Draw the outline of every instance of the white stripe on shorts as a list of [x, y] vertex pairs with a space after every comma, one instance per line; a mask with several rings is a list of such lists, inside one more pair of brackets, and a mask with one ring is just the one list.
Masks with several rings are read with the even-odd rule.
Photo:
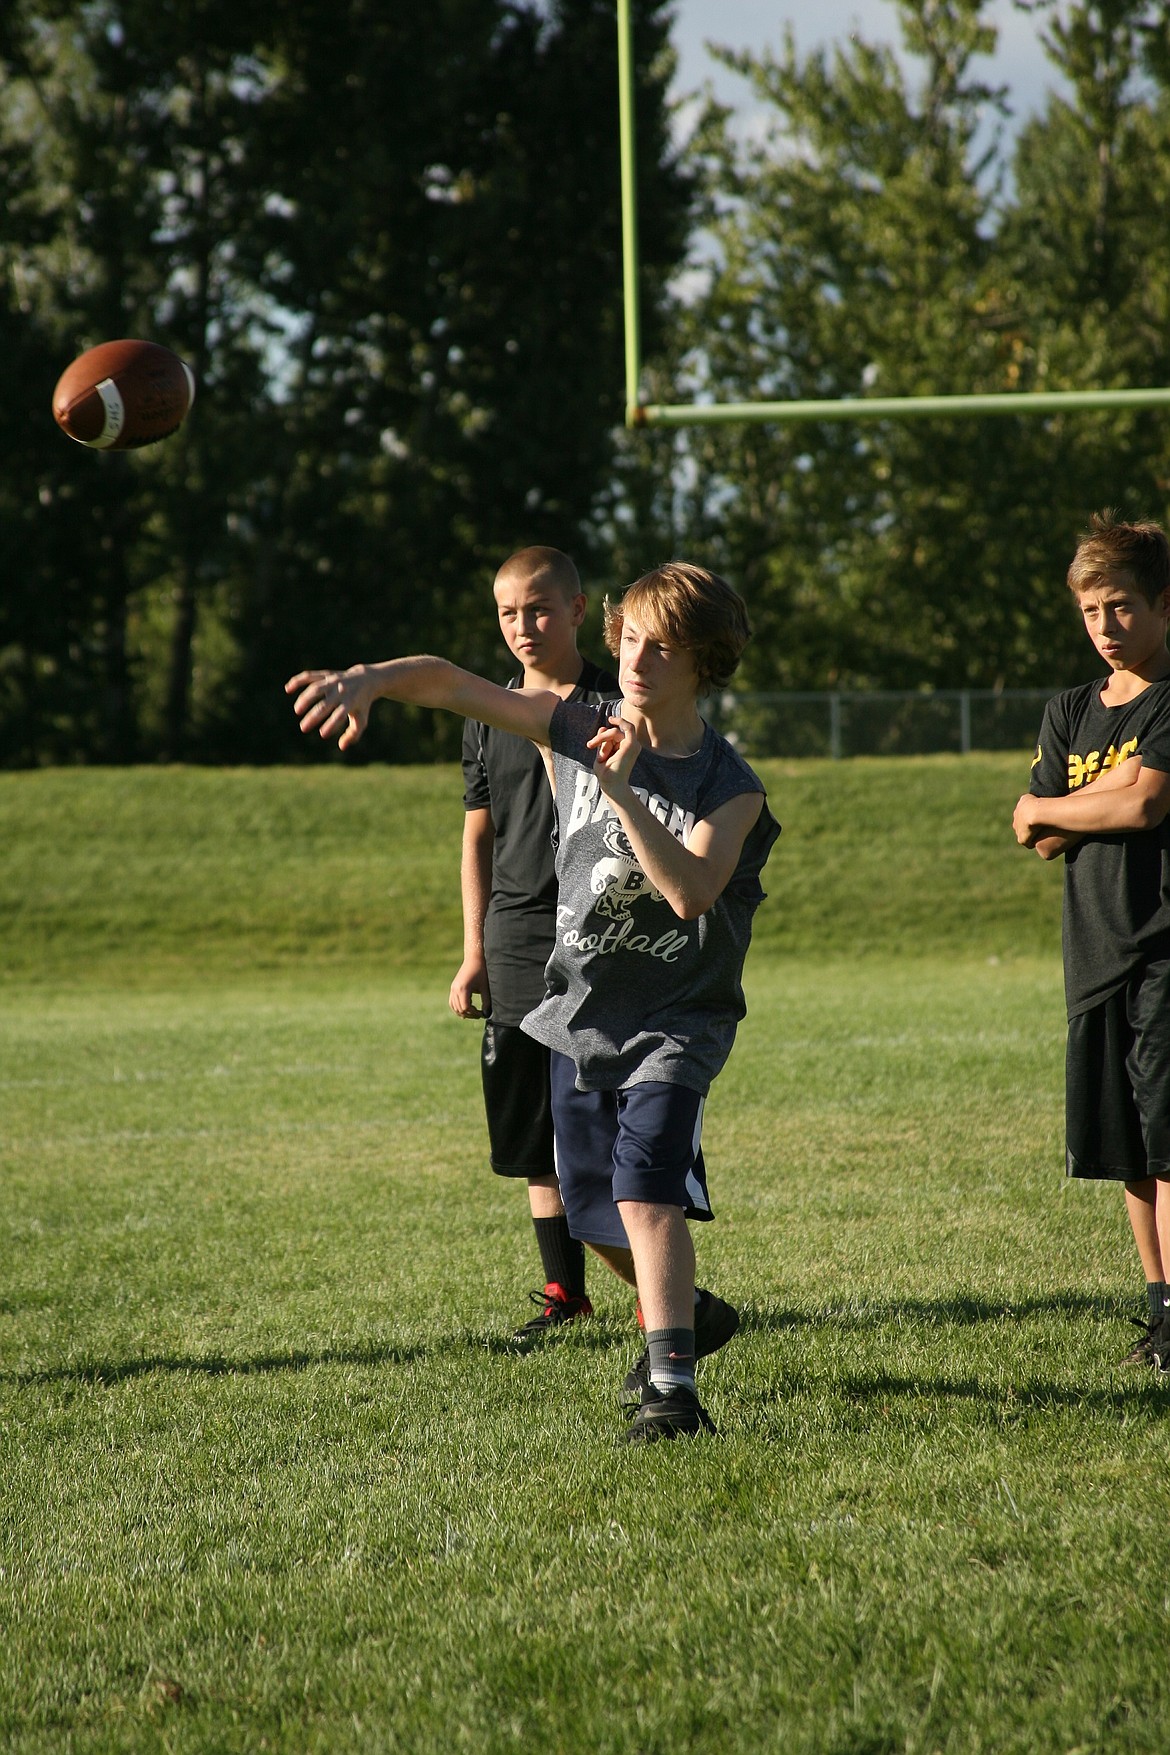
[[[687, 1173], [685, 1185], [692, 1207], [699, 1211], [710, 1212], [710, 1207], [701, 1183], [692, 1170]], [[692, 1158], [697, 1157], [700, 1149], [702, 1122], [706, 1098], [701, 1096], [697, 1111], [692, 1142]]]

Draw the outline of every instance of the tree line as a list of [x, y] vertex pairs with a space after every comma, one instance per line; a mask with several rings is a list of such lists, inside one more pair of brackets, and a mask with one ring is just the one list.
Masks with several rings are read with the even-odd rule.
[[[616, 47], [613, 0], [439, 0], [411, 9], [355, 0], [8, 0], [0, 30], [0, 762], [319, 759], [292, 731], [279, 686], [290, 669], [398, 650], [437, 649], [477, 668], [500, 669], [488, 584], [499, 559], [524, 542], [569, 547], [598, 592], [673, 552], [717, 566], [747, 595], [757, 633], [742, 675], [748, 687], [1057, 685], [1083, 672], [1082, 640], [1060, 584], [1076, 532], [1097, 506], [1162, 517], [1170, 491], [1165, 412], [623, 432]], [[993, 38], [982, 0], [898, 0], [908, 64], [859, 39], [802, 57], [789, 35], [770, 56], [727, 57], [750, 79], [760, 117], [747, 133], [713, 101], [679, 145], [669, 102], [671, 5], [635, 0], [634, 26], [647, 399], [773, 398], [1167, 384], [1170, 344], [1170, 27], [1165, 0], [1059, 0], [1036, 17], [1067, 90], [1013, 134], [988, 132], [1005, 99], [976, 75]], [[83, 346], [134, 333], [170, 344], [196, 369], [200, 398], [181, 434], [140, 454], [93, 454], [62, 438], [48, 413], [54, 379]], [[450, 756], [453, 728], [405, 713], [380, 717], [362, 757]]]

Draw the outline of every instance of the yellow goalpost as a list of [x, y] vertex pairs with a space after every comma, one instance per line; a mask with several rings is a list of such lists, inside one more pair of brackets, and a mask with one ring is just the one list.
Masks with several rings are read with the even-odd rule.
[[626, 426], [679, 426], [736, 422], [862, 421], [946, 416], [1038, 415], [1081, 410], [1129, 409], [1170, 403], [1170, 388], [1045, 392], [1015, 392], [905, 397], [856, 397], [816, 400], [648, 404], [641, 400], [642, 365], [638, 291], [638, 244], [632, 42], [630, 0], [617, 0], [626, 415]]

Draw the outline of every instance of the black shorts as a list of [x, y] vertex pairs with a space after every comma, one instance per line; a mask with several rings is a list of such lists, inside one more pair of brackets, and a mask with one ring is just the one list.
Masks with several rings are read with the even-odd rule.
[[554, 1051], [550, 1057], [557, 1171], [571, 1235], [583, 1241], [629, 1248], [628, 1239], [616, 1202], [630, 1200], [682, 1207], [689, 1219], [712, 1219], [700, 1140], [704, 1096], [685, 1087], [657, 1082], [640, 1083], [615, 1091], [578, 1091], [574, 1062]]
[[496, 1023], [490, 1018], [485, 1022], [481, 1050], [481, 1072], [490, 1146], [491, 1169], [504, 1177], [544, 1178], [556, 1174], [549, 1074], [549, 1050], [517, 1027]]
[[554, 942], [553, 920], [546, 923], [542, 915], [502, 914], [489, 908], [484, 924], [484, 951], [491, 1001], [491, 1016], [495, 1022], [515, 1026], [546, 997], [545, 970]]
[[1069, 1177], [1137, 1181], [1153, 1176], [1170, 1177], [1170, 959], [1160, 959], [1138, 967], [1123, 986], [1096, 1007], [1069, 1020], [1066, 1056], [1066, 1167]]

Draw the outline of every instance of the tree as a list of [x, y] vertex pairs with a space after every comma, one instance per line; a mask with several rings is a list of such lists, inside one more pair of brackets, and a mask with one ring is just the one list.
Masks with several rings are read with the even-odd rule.
[[[740, 142], [713, 108], [693, 147], [706, 179], [711, 265], [703, 294], [680, 311], [672, 380], [718, 400], [900, 395], [1165, 381], [1165, 327], [1153, 336], [1170, 279], [1166, 248], [1140, 223], [1167, 177], [1164, 103], [1126, 84], [1151, 7], [1113, 3], [1105, 23], [1094, 6], [1079, 7], [1051, 37], [1076, 90], [1072, 107], [1055, 102], [1024, 130], [1010, 186], [995, 145], [976, 153], [977, 129], [1001, 98], [970, 75], [971, 58], [992, 45], [979, 0], [903, 0], [899, 10], [906, 45], [925, 70], [914, 90], [891, 53], [862, 43], [800, 59], [789, 36], [778, 58], [726, 57], [749, 77], [775, 119], [765, 138]], [[1098, 416], [694, 429], [657, 466], [658, 498], [643, 493], [641, 518], [686, 527], [689, 544], [745, 585], [758, 631], [743, 676], [757, 686], [1046, 684], [1083, 668], [1079, 636], [1059, 587], [1076, 532], [1091, 509], [1109, 500], [1159, 511], [1153, 485], [1166, 475], [1164, 443], [1152, 418]], [[1130, 58], [1105, 101], [1094, 71], [1124, 43]]]
[[[53, 376], [81, 348], [118, 335], [146, 335], [175, 347], [193, 365], [202, 389], [199, 414], [182, 437], [139, 457], [85, 455], [58, 441], [36, 498], [44, 509], [32, 537], [56, 556], [47, 578], [25, 563], [15, 565], [4, 613], [12, 619], [22, 601], [46, 604], [45, 644], [22, 644], [26, 670], [52, 677], [52, 688], [23, 702], [13, 718], [40, 757], [67, 749], [73, 759], [130, 760], [143, 753], [183, 754], [187, 743], [190, 665], [198, 596], [204, 581], [230, 574], [233, 545], [224, 512], [233, 451], [231, 410], [242, 405], [258, 378], [257, 312], [232, 277], [230, 239], [255, 197], [231, 169], [245, 159], [252, 87], [242, 9], [210, 0], [186, 7], [57, 2], [10, 18], [2, 135], [30, 169], [24, 193], [29, 225], [3, 240], [12, 278], [25, 288], [24, 304], [54, 341], [55, 367], [35, 398], [23, 394], [13, 408], [46, 410]], [[68, 643], [53, 637], [53, 611], [64, 599], [72, 602], [79, 623]]]
[[[498, 636], [486, 587], [503, 554], [527, 541], [579, 547], [585, 519], [611, 465], [622, 385], [616, 38], [611, 0], [563, 0], [546, 10], [481, 8], [484, 49], [475, 51], [436, 9], [420, 54], [419, 25], [384, 7], [362, 41], [331, 63], [313, 51], [313, 38], [289, 35], [284, 89], [325, 122], [308, 187], [277, 215], [276, 257], [288, 266], [282, 294], [308, 317], [296, 349], [296, 388], [285, 409], [299, 459], [320, 458], [312, 434], [325, 427], [346, 435], [335, 455], [273, 482], [255, 512], [264, 522], [281, 597], [256, 596], [246, 638], [250, 677], [304, 661], [306, 627], [316, 656], [335, 661], [389, 646], [435, 645], [479, 669], [498, 665]], [[666, 17], [659, 0], [644, 0], [635, 13], [650, 285], [678, 261], [685, 243], [688, 191], [672, 160], [665, 109]], [[395, 714], [374, 726], [371, 751], [417, 749], [420, 735], [451, 754], [457, 728]], [[294, 537], [307, 524], [343, 535], [340, 556], [319, 555], [316, 575], [289, 561], [285, 521]], [[276, 126], [269, 154], [278, 186], [294, 190], [300, 129]], [[427, 127], [418, 115], [417, 61], [440, 71], [444, 108]], [[358, 203], [339, 240], [329, 221], [345, 201]], [[272, 749], [288, 747], [283, 708], [270, 726]], [[379, 117], [398, 117], [389, 147]], [[330, 583], [342, 567], [349, 573], [344, 595]], [[402, 45], [413, 31], [413, 60]]]
[[[492, 662], [497, 644], [484, 605], [489, 576], [509, 548], [534, 539], [580, 546], [586, 516], [610, 462], [621, 387], [615, 33], [610, 1], [444, 0], [413, 10], [362, 0], [20, 0], [4, 19], [0, 169], [20, 190], [0, 225], [0, 253], [31, 317], [26, 346], [36, 370], [114, 334], [143, 334], [168, 343], [196, 367], [200, 396], [181, 437], [132, 458], [48, 452], [33, 500], [46, 508], [13, 524], [22, 560], [0, 612], [0, 648], [14, 652], [2, 760], [180, 755], [261, 759], [316, 753], [291, 737], [279, 684], [292, 666], [441, 641], [473, 662]], [[689, 192], [668, 143], [665, 104], [667, 14], [662, 0], [638, 0], [636, 42], [651, 286], [682, 253]], [[415, 755], [446, 747], [431, 725], [376, 733], [368, 748]], [[43, 595], [75, 604], [78, 638], [66, 643], [34, 610]], [[47, 664], [55, 681], [47, 694], [32, 685]]]

